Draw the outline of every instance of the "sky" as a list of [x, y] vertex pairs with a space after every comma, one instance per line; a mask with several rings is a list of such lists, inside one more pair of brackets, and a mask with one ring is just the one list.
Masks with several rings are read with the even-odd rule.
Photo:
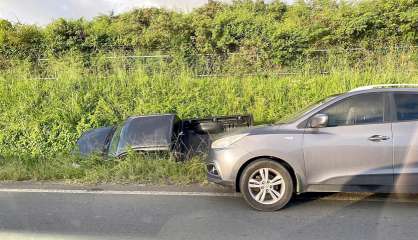
[[[188, 11], [194, 8], [205, 4], [208, 0], [0, 0], [0, 18], [6, 19], [13, 22], [18, 22], [28, 24], [46, 25], [55, 19], [62, 17], [76, 19], [82, 17], [88, 19], [101, 14], [108, 14], [113, 11], [116, 14], [130, 10], [134, 8], [147, 7], [162, 7], [177, 10]], [[224, 2], [229, 2], [232, 0], [221, 0]]]

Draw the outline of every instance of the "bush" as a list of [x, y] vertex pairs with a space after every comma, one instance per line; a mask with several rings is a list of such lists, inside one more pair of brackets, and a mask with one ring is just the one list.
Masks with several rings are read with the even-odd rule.
[[205, 5], [188, 13], [181, 13], [155, 8], [138, 9], [118, 15], [99, 16], [90, 21], [82, 19], [74, 20], [58, 19], [45, 27], [29, 26], [11, 23], [5, 20], [0, 20], [0, 58], [34, 59], [44, 56], [61, 56], [75, 52], [88, 55], [92, 53], [114, 51], [153, 53], [162, 51], [188, 58], [195, 54], [221, 54], [239, 52], [243, 49], [254, 49], [261, 55], [283, 65], [291, 65], [304, 51], [314, 48], [348, 48], [359, 47], [371, 49], [377, 46], [410, 45], [418, 45], [418, 2], [414, 0], [341, 1], [331, 0], [298, 1], [290, 6], [277, 0], [269, 3], [261, 1], [241, 0], [226, 4], [210, 1]]

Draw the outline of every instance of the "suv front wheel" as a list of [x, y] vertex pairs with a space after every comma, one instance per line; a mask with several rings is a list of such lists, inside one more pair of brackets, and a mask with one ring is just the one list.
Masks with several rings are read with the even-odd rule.
[[240, 189], [245, 199], [249, 205], [255, 209], [262, 211], [275, 211], [284, 207], [290, 200], [293, 194], [293, 182], [289, 173], [285, 167], [278, 163], [269, 159], [259, 159], [249, 164], [244, 170], [240, 179]]

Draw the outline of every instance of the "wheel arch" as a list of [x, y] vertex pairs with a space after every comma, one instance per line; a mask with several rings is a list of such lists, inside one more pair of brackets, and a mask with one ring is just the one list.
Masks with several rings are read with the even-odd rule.
[[271, 156], [257, 156], [246, 161], [239, 169], [236, 176], [235, 181], [235, 188], [236, 192], [240, 192], [240, 180], [242, 173], [247, 166], [253, 162], [260, 159], [266, 159], [274, 161], [280, 164], [287, 169], [292, 179], [294, 187], [294, 190], [296, 193], [301, 192], [301, 181], [300, 179], [293, 168], [289, 163], [282, 159], [277, 157]]

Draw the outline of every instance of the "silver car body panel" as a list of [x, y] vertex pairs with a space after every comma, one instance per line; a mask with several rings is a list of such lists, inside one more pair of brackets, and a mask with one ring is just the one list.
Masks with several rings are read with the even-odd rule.
[[209, 157], [215, 164], [219, 170], [221, 178], [225, 181], [235, 183], [238, 173], [243, 165], [247, 162], [253, 159], [263, 157], [274, 157], [280, 159], [286, 159], [286, 162], [291, 166], [301, 183], [305, 181], [305, 172], [302, 147], [303, 135], [304, 129], [295, 129], [291, 130], [279, 125], [280, 126], [270, 126], [259, 128], [254, 128], [249, 131], [249, 135], [238, 142], [233, 144], [226, 149], [212, 149], [210, 152]]
[[[393, 145], [391, 127], [390, 123], [382, 124], [360, 125], [351, 126], [329, 127], [314, 129], [307, 129], [304, 136], [304, 157], [306, 166], [307, 180], [307, 185], [321, 184], [344, 185], [393, 185]], [[374, 135], [380, 135], [389, 136], [389, 140], [378, 142], [374, 142], [367, 139]]]
[[399, 188], [403, 186], [418, 186], [418, 122], [414, 121], [409, 121], [407, 122], [398, 122], [392, 124], [394, 144], [394, 180], [395, 188]]
[[[258, 127], [252, 128], [247, 131], [248, 135], [224, 149], [211, 149], [208, 160], [215, 165], [220, 174], [219, 179], [223, 182], [236, 185], [241, 171], [250, 161], [259, 158], [269, 158], [278, 159], [285, 162], [293, 169], [297, 182], [297, 192], [314, 191], [371, 191], [386, 192], [396, 190], [405, 191], [403, 187], [393, 188], [400, 176], [395, 177], [397, 173], [407, 174], [407, 181], [413, 184], [406, 191], [416, 191], [418, 184], [418, 122], [408, 123], [384, 123], [320, 128], [316, 129], [308, 128], [306, 124], [311, 117], [325, 108], [341, 100], [354, 95], [376, 92], [381, 92], [391, 94], [391, 92], [417, 92], [417, 89], [409, 88], [400, 89], [396, 88], [384, 88], [380, 89], [370, 89], [345, 93], [330, 100], [305, 113], [295, 121], [287, 124]], [[389, 137], [384, 141], [374, 142], [367, 139], [374, 135], [381, 135]], [[405, 166], [405, 161], [411, 164]]]

